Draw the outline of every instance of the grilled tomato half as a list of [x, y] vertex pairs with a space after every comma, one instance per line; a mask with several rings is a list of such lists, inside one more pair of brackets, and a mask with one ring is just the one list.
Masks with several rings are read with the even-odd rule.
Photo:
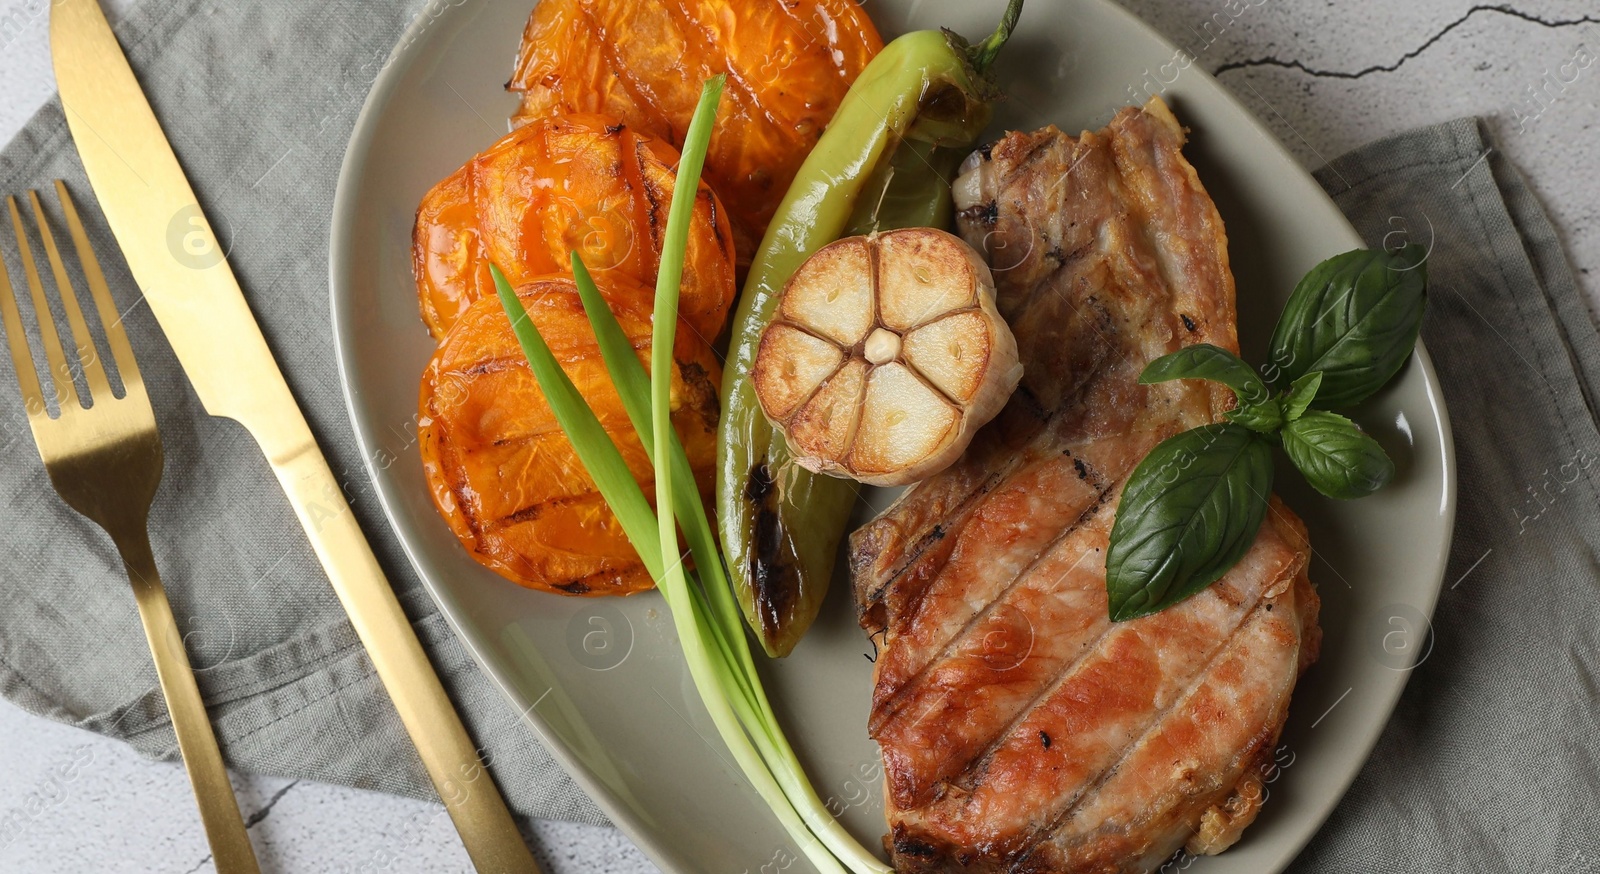
[[[460, 316], [479, 299], [496, 297], [488, 268], [492, 261], [516, 287], [540, 276], [570, 272], [570, 253], [576, 251], [604, 290], [607, 278], [618, 277], [613, 289], [654, 288], [679, 156], [673, 146], [606, 115], [580, 114], [540, 119], [518, 128], [433, 187], [421, 202], [414, 231], [413, 262], [423, 320], [436, 338], [442, 338]], [[712, 190], [702, 182], [692, 219], [685, 257], [680, 306], [681, 317], [694, 333], [710, 342], [719, 334], [736, 291], [734, 255], [730, 224]], [[653, 292], [646, 290], [627, 303], [653, 300]]]
[[610, 0], [540, 0], [526, 27], [509, 89], [523, 94], [514, 122], [531, 122], [563, 112], [606, 112], [649, 134], [681, 145], [703, 82], [715, 74], [728, 73], [727, 87], [712, 136], [704, 174], [732, 212], [740, 263], [747, 264], [802, 162], [818, 140], [853, 81], [882, 46], [881, 37], [856, 0], [663, 0], [656, 2], [614, 2]]
[[[422, 377], [418, 442], [434, 504], [475, 560], [528, 588], [578, 595], [632, 594], [654, 584], [554, 417], [497, 298], [492, 295], [469, 305], [445, 335]], [[516, 293], [562, 367], [595, 412], [648, 497], [654, 495], [652, 467], [615, 390], [572, 278], [548, 275], [519, 286]], [[720, 368], [709, 344], [679, 323], [671, 390], [672, 418], [703, 494], [711, 494]], [[625, 277], [595, 278], [642, 361], [648, 366], [651, 343], [650, 293]]]

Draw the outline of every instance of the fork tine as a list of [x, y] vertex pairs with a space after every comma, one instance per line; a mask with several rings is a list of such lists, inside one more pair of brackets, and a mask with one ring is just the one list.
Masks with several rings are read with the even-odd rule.
[[57, 178], [54, 183], [56, 191], [76, 253], [93, 298], [126, 394], [142, 387], [142, 378], [123, 324], [123, 314], [119, 313], [72, 197], [64, 181]]
[[78, 299], [78, 293], [68, 274], [53, 234], [50, 229], [36, 191], [29, 190], [28, 196], [39, 232], [73, 336], [78, 360], [84, 371], [89, 397], [103, 402], [112, 398], [107, 375], [82, 312]]
[[47, 416], [46, 408], [32, 357], [22, 325], [14, 291], [9, 278], [9, 269], [0, 258], [0, 317], [3, 321], [12, 360], [27, 413], [31, 422], [38, 416]]
[[7, 202], [25, 274], [49, 369], [49, 376], [55, 390], [58, 407], [64, 414], [76, 401], [76, 394], [70, 371], [67, 367], [59, 338], [15, 198], [8, 195]]

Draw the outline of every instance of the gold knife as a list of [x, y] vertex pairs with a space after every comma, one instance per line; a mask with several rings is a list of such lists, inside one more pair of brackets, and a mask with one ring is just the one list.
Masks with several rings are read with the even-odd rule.
[[53, 63], [64, 112], [91, 184], [134, 277], [208, 413], [240, 422], [261, 446], [412, 739], [479, 873], [537, 872], [536, 865], [375, 558], [282, 375], [205, 216], [97, 1], [53, 0], [50, 24]]

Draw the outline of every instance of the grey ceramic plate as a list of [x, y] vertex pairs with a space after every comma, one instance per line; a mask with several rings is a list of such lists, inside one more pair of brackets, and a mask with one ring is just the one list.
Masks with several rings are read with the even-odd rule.
[[[369, 96], [348, 149], [334, 207], [331, 255], [332, 310], [345, 392], [379, 497], [427, 588], [480, 663], [577, 780], [662, 868], [680, 873], [807, 869], [723, 750], [682, 665], [670, 622], [658, 595], [587, 601], [525, 591], [481, 568], [467, 556], [431, 506], [413, 441], [418, 377], [434, 346], [418, 318], [408, 252], [414, 211], [425, 190], [503, 132], [515, 99], [502, 92], [531, 0], [433, 3], [405, 36]], [[1406, 680], [1406, 670], [1429, 646], [1427, 622], [1440, 587], [1454, 516], [1454, 469], [1447, 417], [1428, 357], [1419, 349], [1399, 381], [1355, 416], [1386, 445], [1401, 470], [1394, 484], [1372, 499], [1340, 505], [1312, 494], [1286, 469], [1279, 477], [1283, 497], [1307, 519], [1317, 556], [1311, 573], [1324, 598], [1322, 659], [1297, 688], [1265, 811], [1235, 849], [1193, 867], [1208, 872], [1273, 872], [1286, 865], [1324, 820], [1368, 755]], [[1068, 130], [1098, 127], [1134, 95], [1161, 89], [1193, 136], [1188, 153], [1227, 221], [1246, 355], [1257, 361], [1282, 302], [1297, 279], [1318, 260], [1361, 243], [1331, 202], [1254, 117], [1198, 67], [1177, 68], [1175, 46], [1107, 0], [1031, 0], [997, 70], [1010, 99], [999, 108], [994, 131], [1056, 125]], [[766, 670], [779, 711], [816, 785], [862, 842], [875, 847], [884, 828], [876, 750], [865, 734], [871, 667], [841, 580], [830, 595], [821, 618], [791, 658]], [[915, 0], [909, 3], [869, 2], [868, 9], [886, 37], [909, 29], [946, 26], [976, 39], [993, 28], [1000, 0]], [[881, 507], [891, 495], [880, 490], [870, 500]]]

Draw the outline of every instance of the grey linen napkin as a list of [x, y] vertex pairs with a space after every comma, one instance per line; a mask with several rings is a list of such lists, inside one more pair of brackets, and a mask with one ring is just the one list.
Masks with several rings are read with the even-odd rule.
[[[529, 817], [605, 822], [599, 810], [574, 784], [471, 660], [421, 587], [385, 522], [370, 487], [340, 393], [328, 324], [327, 269], [328, 221], [337, 174], [352, 126], [370, 85], [423, 3], [152, 1], [136, 4], [118, 35], [220, 238], [268, 340], [439, 673], [514, 810]], [[436, 797], [404, 730], [260, 451], [238, 425], [206, 415], [94, 209], [85, 213], [150, 391], [166, 450], [165, 476], [152, 513], [153, 546], [226, 757], [240, 771], [308, 778], [430, 799]], [[31, 712], [126, 740], [145, 756], [173, 760], [179, 755], [121, 564], [107, 536], [58, 500], [34, 450], [8, 360], [0, 389], [0, 693]], [[21, 193], [63, 176], [82, 204], [93, 202], [57, 100], [46, 107], [0, 155], [0, 193]], [[20, 265], [8, 231], [0, 235], [13, 271]]]
[[[1373, 246], [1401, 225], [1432, 246], [1432, 300], [1424, 334], [1444, 382], [1459, 454], [1461, 498], [1453, 558], [1434, 622], [1434, 640], [1369, 765], [1295, 868], [1303, 871], [1442, 870], [1588, 871], [1600, 856], [1600, 763], [1595, 750], [1600, 602], [1596, 477], [1600, 452], [1591, 388], [1600, 372], [1600, 342], [1547, 219], [1515, 172], [1491, 151], [1475, 120], [1463, 120], [1376, 143], [1336, 161], [1318, 175]], [[261, 323], [416, 626], [514, 808], [527, 816], [602, 820], [480, 674], [418, 586], [372, 500], [339, 394], [326, 319], [326, 224], [339, 161], [359, 103], [416, 5], [183, 0], [140, 4], [119, 32], [210, 215], [233, 246], [230, 257]], [[432, 794], [385, 696], [255, 447], [236, 426], [204, 415], [104, 233], [98, 238], [154, 399], [168, 450], [167, 474], [154, 511], [155, 544], [228, 760], [240, 770], [312, 778], [422, 797]], [[33, 712], [127, 740], [145, 755], [173, 759], [177, 753], [117, 559], [102, 535], [59, 503], [33, 457], [24, 418], [0, 375], [0, 496], [0, 693]], [[50, 105], [0, 157], [0, 191], [17, 192], [61, 174], [89, 198], [57, 105]]]
[[1375, 752], [1328, 823], [1300, 856], [1296, 871], [1502, 871], [1577, 874], [1600, 867], [1600, 490], [1600, 443], [1594, 393], [1600, 382], [1600, 337], [1549, 220], [1518, 172], [1501, 157], [1478, 120], [1462, 119], [1378, 141], [1335, 160], [1315, 174], [1372, 247], [1396, 241], [1396, 231], [1429, 246], [1429, 304], [1422, 335], [1440, 375], [1458, 454], [1458, 514], [1448, 571], [1432, 623], [1432, 646], [1414, 673]]

